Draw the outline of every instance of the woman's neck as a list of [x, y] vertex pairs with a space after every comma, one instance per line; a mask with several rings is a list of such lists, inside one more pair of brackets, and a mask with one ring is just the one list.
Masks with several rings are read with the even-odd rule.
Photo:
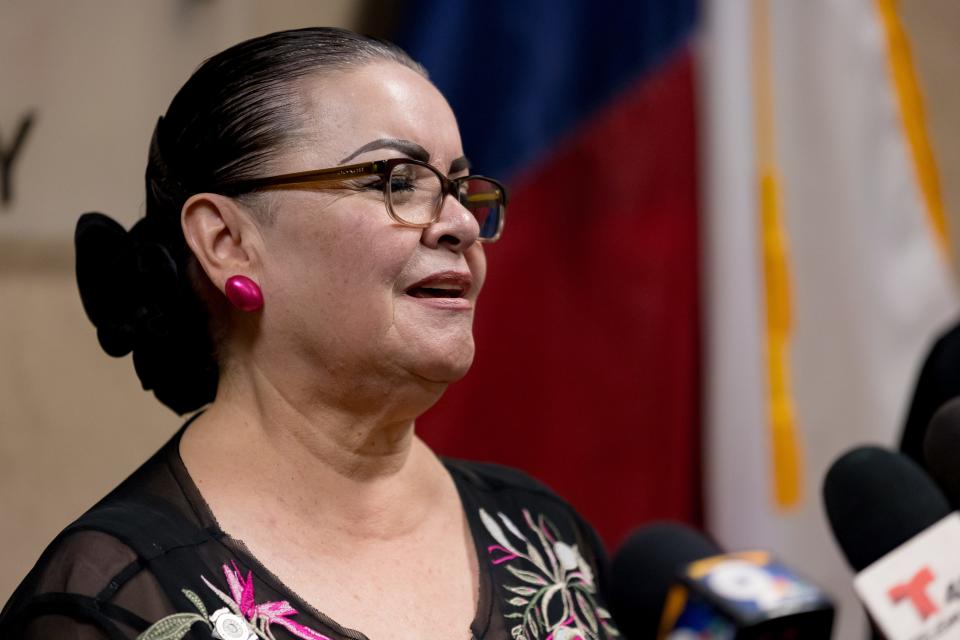
[[251, 503], [270, 504], [277, 518], [322, 518], [324, 529], [343, 530], [353, 536], [382, 538], [386, 532], [399, 537], [417, 528], [449, 481], [437, 459], [414, 434], [415, 410], [397, 394], [372, 394], [365, 389], [366, 398], [338, 398], [332, 402], [319, 393], [285, 393], [262, 372], [252, 369], [248, 375], [225, 377], [214, 404], [188, 428], [181, 442], [181, 455], [202, 492], [217, 492], [217, 502], [232, 501], [257, 496]]

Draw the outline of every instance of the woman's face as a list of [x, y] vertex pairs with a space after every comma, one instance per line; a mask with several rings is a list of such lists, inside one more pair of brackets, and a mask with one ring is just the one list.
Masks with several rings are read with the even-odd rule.
[[[449, 383], [466, 374], [474, 354], [472, 327], [475, 303], [485, 278], [486, 264], [474, 217], [451, 197], [445, 197], [439, 220], [425, 229], [405, 227], [394, 222], [386, 212], [382, 190], [335, 189], [287, 191], [270, 194], [273, 223], [262, 226], [263, 250], [261, 279], [265, 300], [262, 322], [263, 336], [272, 342], [271, 350], [344, 381], [360, 377], [367, 382], [412, 377], [421, 382]], [[467, 174], [457, 123], [449, 105], [433, 85], [412, 70], [393, 62], [377, 62], [349, 71], [308, 80], [304, 86], [305, 127], [295, 147], [271, 171], [286, 173], [399, 157], [426, 159], [441, 172], [453, 177]], [[426, 297], [423, 288], [454, 290], [455, 297]]]

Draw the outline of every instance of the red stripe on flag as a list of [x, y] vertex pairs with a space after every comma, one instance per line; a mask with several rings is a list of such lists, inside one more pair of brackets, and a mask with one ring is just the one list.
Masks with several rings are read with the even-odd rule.
[[700, 523], [700, 409], [696, 142], [692, 61], [686, 50], [637, 83], [570, 137], [514, 187], [505, 234], [499, 244], [488, 247], [489, 276], [479, 302], [476, 328], [477, 353], [472, 371], [418, 422], [418, 432], [440, 453], [516, 466], [541, 479], [573, 503], [610, 544], [647, 519], [668, 517], [695, 524]]

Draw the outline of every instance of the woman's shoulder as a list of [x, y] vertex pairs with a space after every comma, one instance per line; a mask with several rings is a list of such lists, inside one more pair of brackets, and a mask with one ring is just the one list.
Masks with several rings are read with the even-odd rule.
[[493, 463], [443, 459], [459, 488], [481, 560], [490, 572], [496, 594], [496, 604], [504, 620], [510, 620], [509, 637], [537, 637], [535, 630], [554, 630], [553, 636], [601, 638], [615, 637], [617, 633], [605, 604], [607, 587], [608, 559], [604, 544], [593, 528], [573, 506], [544, 483], [521, 470]]
[[43, 593], [69, 593], [92, 596], [102, 592], [117, 575], [132, 562], [136, 560], [136, 554], [131, 548], [112, 535], [96, 530], [76, 531], [65, 530], [51, 542], [6, 606], [5, 613], [21, 600]]
[[443, 462], [463, 492], [469, 493], [485, 525], [491, 521], [482, 514], [496, 515], [500, 520], [514, 518], [527, 523], [544, 520], [561, 529], [566, 529], [594, 552], [602, 563], [606, 563], [606, 552], [602, 541], [593, 527], [570, 503], [546, 484], [522, 470], [500, 464], [449, 458], [442, 458]]
[[70, 526], [51, 542], [0, 612], [0, 637], [32, 639], [55, 638], [99, 639], [104, 638], [131, 637], [144, 621], [162, 612], [156, 606], [165, 604], [163, 594], [149, 572], [144, 572], [137, 552], [127, 543], [109, 532], [91, 528], [78, 528]]
[[477, 490], [488, 492], [526, 492], [546, 499], [567, 503], [547, 485], [524, 471], [513, 467], [490, 462], [484, 462], [444, 457], [442, 460], [447, 469], [456, 477], [468, 483]]
[[131, 637], [147, 626], [145, 621], [161, 617], [172, 607], [154, 571], [154, 560], [170, 550], [199, 544], [209, 536], [191, 517], [164, 479], [162, 457], [155, 455], [108, 495], [70, 524], [54, 538], [0, 612], [0, 637], [33, 638], [108, 638]]

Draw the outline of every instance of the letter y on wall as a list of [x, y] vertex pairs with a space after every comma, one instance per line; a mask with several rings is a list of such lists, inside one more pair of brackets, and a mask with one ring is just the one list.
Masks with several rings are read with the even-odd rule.
[[13, 201], [13, 190], [12, 179], [14, 166], [23, 148], [34, 121], [34, 112], [28, 112], [20, 121], [12, 140], [9, 144], [5, 144], [2, 137], [0, 137], [0, 207], [5, 208]]

